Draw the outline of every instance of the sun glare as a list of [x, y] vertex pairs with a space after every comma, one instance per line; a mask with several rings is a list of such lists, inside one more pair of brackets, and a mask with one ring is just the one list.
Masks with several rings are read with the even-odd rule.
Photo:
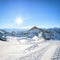
[[22, 24], [23, 21], [21, 17], [17, 17], [16, 20], [16, 24]]

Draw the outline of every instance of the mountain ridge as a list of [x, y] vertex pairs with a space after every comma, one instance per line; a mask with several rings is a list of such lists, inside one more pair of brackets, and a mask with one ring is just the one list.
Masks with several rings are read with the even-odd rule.
[[[45, 40], [52, 40], [50, 39], [55, 40], [57, 40], [55, 39], [60, 40], [60, 28], [51, 28], [47, 29], [39, 28], [35, 26], [34, 26], [28, 30], [20, 32], [22, 31], [18, 30], [17, 32], [15, 31], [14, 30], [10, 32], [5, 31], [7, 30], [1, 30], [0, 28], [0, 38], [3, 38], [3, 35], [5, 39], [6, 36], [11, 36], [22, 37], [33, 38], [35, 36], [39, 37], [39, 39], [43, 38]], [[14, 33], [12, 32], [14, 31]], [[2, 33], [3, 32], [5, 33]]]

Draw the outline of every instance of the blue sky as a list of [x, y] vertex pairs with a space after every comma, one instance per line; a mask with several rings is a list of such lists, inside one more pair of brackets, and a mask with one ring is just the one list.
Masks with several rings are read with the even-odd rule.
[[37, 26], [43, 28], [44, 28], [59, 27], [60, 25], [60, 1], [58, 0], [0, 0], [0, 28], [29, 28], [33, 26]]

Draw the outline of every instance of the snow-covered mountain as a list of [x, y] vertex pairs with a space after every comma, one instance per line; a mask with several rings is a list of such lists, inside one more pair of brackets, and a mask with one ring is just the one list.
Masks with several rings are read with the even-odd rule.
[[40, 40], [38, 39], [45, 40], [52, 40], [50, 39], [55, 40], [57, 40], [55, 39], [60, 40], [60, 28], [53, 28], [47, 29], [39, 28], [35, 26], [33, 27], [31, 29], [27, 30], [20, 32], [22, 31], [17, 31], [11, 30], [13, 31], [9, 32], [3, 29], [2, 31], [0, 28], [0, 39], [4, 39], [5, 41], [5, 37], [8, 36], [23, 37], [34, 39], [36, 39]]
[[40, 39], [49, 40], [53, 39], [51, 40], [57, 40], [55, 39], [60, 40], [60, 28], [55, 28], [45, 29], [39, 28], [35, 26], [33, 27], [29, 30], [28, 29], [27, 36], [33, 38], [34, 37], [38, 37]]

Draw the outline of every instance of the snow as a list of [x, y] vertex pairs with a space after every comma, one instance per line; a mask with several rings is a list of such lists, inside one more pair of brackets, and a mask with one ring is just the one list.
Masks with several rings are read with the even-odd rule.
[[[52, 56], [53, 58], [54, 53], [59, 45], [58, 45], [60, 42], [58, 41], [52, 41], [52, 40], [48, 42], [44, 42], [38, 45], [40, 46], [35, 49], [31, 51], [30, 52], [30, 53], [18, 59], [19, 60], [51, 60]], [[41, 46], [41, 44], [42, 44], [42, 45]], [[56, 60], [57, 60], [57, 59], [56, 58]]]
[[39, 37], [37, 36], [35, 36], [31, 39], [36, 40], [38, 41], [39, 39]]
[[[24, 39], [20, 41], [18, 41], [16, 37], [6, 37], [8, 38], [7, 42], [0, 41], [0, 60], [51, 60], [53, 57], [56, 50], [59, 45], [60, 47], [59, 43], [60, 45], [60, 41], [56, 40], [54, 42], [53, 40], [47, 41], [43, 40], [36, 42], [38, 41], [31, 41], [33, 42], [28, 41], [28, 43], [26, 39], [24, 41]], [[27, 43], [26, 44], [26, 42], [27, 42]], [[29, 42], [30, 42], [30, 43], [29, 44]], [[59, 50], [59, 52], [60, 52], [60, 51]]]
[[20, 57], [25, 54], [24, 49], [25, 49], [30, 46], [32, 45], [22, 44], [24, 45], [18, 44], [15, 42], [16, 43], [8, 42], [4, 42], [0, 41], [0, 60], [10, 60], [8, 59], [13, 60], [14, 60], [18, 57]]
[[45, 53], [41, 59], [42, 60], [46, 60], [44, 59], [48, 60], [51, 60], [51, 58], [53, 55], [57, 47], [57, 45], [56, 45], [49, 47], [49, 48]]
[[60, 60], [60, 46], [58, 46], [52, 58], [50, 59], [53, 60]]

